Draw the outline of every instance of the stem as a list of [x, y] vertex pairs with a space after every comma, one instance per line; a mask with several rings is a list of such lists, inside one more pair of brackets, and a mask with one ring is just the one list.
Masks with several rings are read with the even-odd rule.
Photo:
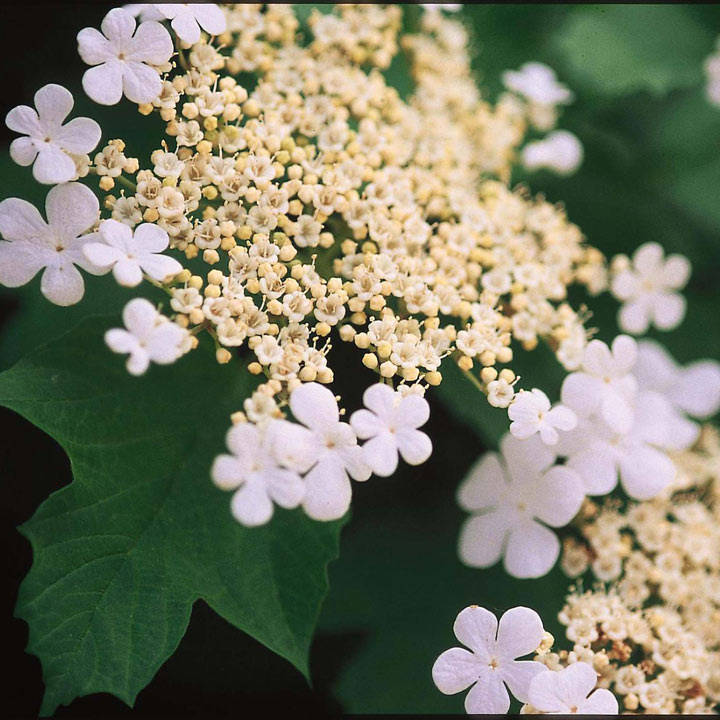
[[481, 392], [485, 395], [486, 391], [479, 379], [474, 376], [470, 370], [462, 370], [462, 371], [466, 378], [470, 380], [473, 385]]
[[124, 185], [127, 189], [131, 190], [134, 195], [137, 188], [135, 183], [125, 177], [121, 173], [116, 179], [120, 184]]

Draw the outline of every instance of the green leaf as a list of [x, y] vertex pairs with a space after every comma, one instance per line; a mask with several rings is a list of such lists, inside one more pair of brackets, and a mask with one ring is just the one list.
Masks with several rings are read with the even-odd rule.
[[714, 33], [698, 21], [688, 9], [677, 5], [644, 6], [628, 4], [575, 7], [555, 35], [556, 48], [567, 62], [567, 67], [561, 68], [563, 78], [566, 72], [572, 73], [574, 82], [584, 84], [597, 93], [608, 95], [618, 95], [645, 90], [655, 94], [663, 94], [675, 88], [698, 84], [702, 81], [702, 62], [713, 49]]
[[33, 353], [0, 375], [0, 403], [16, 411], [56, 439], [70, 457], [75, 481], [50, 497], [21, 529], [33, 546], [34, 563], [20, 590], [16, 613], [30, 624], [29, 650], [42, 660], [46, 688], [43, 715], [83, 694], [111, 692], [130, 704], [176, 647], [186, 629], [193, 603], [200, 597], [225, 619], [252, 636], [308, 674], [308, 650], [327, 583], [326, 564], [337, 556], [340, 523], [315, 523], [298, 511], [278, 511], [269, 525], [254, 529], [242, 528], [229, 514], [229, 495], [215, 488], [208, 475], [213, 457], [222, 450], [230, 415], [251, 391], [251, 379], [236, 366], [217, 366], [210, 347], [203, 346], [171, 367], [154, 367], [141, 379], [127, 375], [121, 359], [107, 351], [101, 334], [117, 320], [91, 317], [59, 340]]

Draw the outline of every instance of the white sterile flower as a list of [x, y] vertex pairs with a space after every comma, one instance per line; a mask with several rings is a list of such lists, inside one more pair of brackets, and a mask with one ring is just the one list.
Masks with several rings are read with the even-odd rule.
[[84, 244], [97, 238], [91, 231], [99, 216], [99, 203], [92, 191], [77, 182], [54, 186], [47, 195], [45, 204], [47, 223], [43, 220], [37, 209], [26, 201], [16, 198], [8, 198], [0, 203], [0, 233], [5, 241], [0, 241], [0, 283], [12, 288], [27, 284], [42, 268], [41, 291], [46, 298], [57, 305], [67, 306], [77, 303], [84, 295], [84, 281], [76, 265], [93, 274], [103, 274], [104, 270], [91, 263], [82, 252]]
[[578, 169], [583, 159], [583, 147], [581, 142], [573, 133], [562, 130], [558, 130], [551, 133], [541, 140], [529, 142], [522, 148], [521, 159], [524, 167], [529, 170], [547, 169], [559, 175], [570, 175]]
[[612, 344], [612, 350], [602, 341], [592, 340], [585, 348], [581, 370], [570, 374], [564, 380], [561, 393], [562, 402], [582, 417], [587, 417], [597, 412], [617, 432], [627, 432], [633, 424], [633, 402], [637, 388], [637, 382], [631, 372], [636, 361], [637, 351], [637, 343], [630, 337], [622, 335], [615, 338]]
[[505, 71], [502, 75], [502, 81], [506, 88], [523, 96], [529, 101], [543, 105], [550, 105], [565, 104], [571, 102], [573, 95], [567, 87], [558, 82], [554, 70], [546, 65], [538, 62], [525, 63], [518, 71]]
[[137, 286], [142, 280], [143, 272], [158, 282], [178, 274], [182, 270], [182, 266], [176, 259], [160, 254], [168, 247], [169, 237], [165, 230], [154, 224], [144, 223], [138, 226], [134, 231], [124, 223], [109, 219], [100, 223], [98, 237], [102, 242], [87, 243], [83, 249], [85, 256], [96, 265], [107, 270], [112, 269], [115, 278], [119, 284], [128, 287]]
[[380, 383], [371, 386], [364, 392], [363, 401], [366, 408], [354, 412], [349, 421], [358, 438], [368, 441], [362, 446], [363, 458], [374, 474], [384, 477], [390, 476], [396, 469], [398, 464], [398, 452], [409, 465], [418, 465], [423, 463], [431, 456], [432, 446], [430, 438], [424, 433], [417, 429], [426, 423], [429, 417], [429, 405], [424, 398], [413, 394], [404, 396], [387, 385]]
[[611, 293], [623, 303], [618, 315], [618, 322], [622, 330], [635, 334], [643, 334], [652, 323], [660, 330], [669, 330], [678, 326], [685, 316], [686, 304], [684, 297], [677, 292], [686, 286], [691, 270], [691, 265], [685, 256], [674, 254], [665, 258], [663, 249], [658, 243], [650, 242], [642, 245], [634, 252], [631, 265], [614, 274], [611, 284]]
[[473, 605], [462, 610], [456, 618], [453, 629], [457, 639], [470, 650], [456, 647], [443, 652], [434, 663], [432, 670], [433, 681], [440, 691], [446, 694], [455, 694], [471, 687], [465, 699], [465, 708], [468, 714], [506, 714], [510, 705], [508, 690], [521, 702], [527, 702], [529, 686], [533, 678], [545, 670], [545, 666], [536, 661], [516, 659], [534, 653], [541, 643], [544, 632], [541, 619], [535, 611], [525, 607], [515, 607], [505, 612], [498, 623], [495, 615], [486, 609]]
[[123, 94], [134, 103], [149, 103], [159, 95], [162, 89], [162, 82], [156, 67], [168, 62], [174, 50], [171, 37], [163, 25], [155, 21], [142, 22], [137, 26], [132, 14], [121, 8], [114, 8], [106, 15], [101, 24], [102, 33], [93, 28], [86, 28], [80, 31], [77, 37], [80, 56], [89, 65], [96, 66], [86, 70], [82, 80], [84, 90], [91, 99], [100, 104], [111, 105], [118, 103]]
[[272, 420], [261, 427], [247, 422], [235, 424], [226, 435], [226, 445], [231, 454], [222, 454], [216, 457], [211, 470], [212, 479], [217, 486], [224, 490], [235, 490], [231, 502], [231, 513], [241, 524], [248, 526], [257, 526], [267, 523], [273, 515], [273, 502], [284, 508], [292, 509], [300, 505], [305, 491], [305, 486], [297, 472], [281, 467], [274, 452], [278, 439], [291, 423], [280, 420]]
[[25, 105], [18, 106], [10, 110], [6, 118], [7, 127], [26, 136], [14, 140], [10, 146], [10, 155], [15, 162], [23, 167], [33, 164], [33, 176], [39, 183], [54, 184], [66, 182], [77, 178], [77, 167], [71, 155], [84, 155], [90, 153], [97, 145], [101, 136], [101, 128], [94, 120], [83, 117], [76, 118], [63, 125], [74, 104], [73, 96], [66, 88], [55, 84], [48, 84], [36, 92], [34, 98], [35, 109]]
[[547, 527], [563, 527], [576, 515], [584, 499], [583, 482], [579, 475], [570, 468], [553, 464], [556, 455], [536, 436], [522, 441], [508, 434], [500, 442], [500, 453], [486, 453], [474, 466], [458, 490], [458, 502], [463, 509], [474, 514], [463, 524], [459, 541], [459, 554], [465, 564], [475, 567], [490, 567], [504, 557], [504, 567], [510, 575], [523, 578], [543, 576], [551, 569], [558, 557], [560, 545], [556, 534]]
[[304, 427], [296, 426], [297, 431], [280, 444], [277, 451], [282, 456], [283, 464], [302, 473], [308, 471], [305, 477], [306, 493], [302, 506], [310, 517], [317, 520], [333, 520], [342, 517], [349, 508], [352, 491], [348, 475], [358, 481], [368, 480], [371, 472], [364, 460], [355, 433], [349, 424], [341, 422], [337, 402], [331, 391], [318, 383], [307, 383], [301, 385], [291, 393], [289, 405], [293, 415]]
[[162, 13], [164, 17], [171, 20], [171, 27], [180, 39], [187, 43], [193, 44], [199, 42], [201, 35], [201, 28], [211, 35], [218, 35], [226, 31], [226, 16], [216, 3], [174, 3], [172, 4], [155, 4], [156, 8]]
[[528, 694], [530, 703], [533, 708], [543, 713], [554, 714], [618, 715], [618, 702], [612, 692], [603, 688], [595, 689], [597, 685], [598, 675], [590, 664], [583, 662], [576, 662], [558, 671], [547, 670], [534, 676], [530, 682]]
[[136, 298], [126, 304], [122, 316], [126, 329], [114, 328], [105, 332], [105, 342], [114, 353], [129, 354], [126, 366], [128, 371], [134, 375], [141, 375], [148, 369], [150, 362], [161, 364], [171, 364], [181, 356], [186, 350], [187, 331], [158, 312], [150, 302], [142, 298]]
[[654, 445], [662, 444], [667, 434], [667, 418], [662, 405], [658, 406], [651, 394], [639, 394], [636, 405], [636, 420], [632, 428], [626, 433], [616, 432], [604, 422], [596, 417], [581, 420], [576, 429], [562, 436], [557, 452], [568, 458], [566, 466], [579, 474], [584, 485], [585, 492], [590, 495], [605, 495], [615, 488], [619, 477], [623, 488], [628, 495], [637, 500], [649, 499], [655, 496], [673, 480], [676, 471], [674, 465], [665, 452]]
[[550, 402], [544, 392], [536, 388], [529, 392], [521, 390], [515, 397], [508, 409], [508, 414], [511, 421], [510, 432], [518, 439], [526, 439], [538, 432], [544, 444], [552, 445], [557, 444], [559, 437], [558, 430], [567, 431], [572, 430], [577, 424], [577, 417], [573, 411], [563, 405], [558, 404], [551, 408]]

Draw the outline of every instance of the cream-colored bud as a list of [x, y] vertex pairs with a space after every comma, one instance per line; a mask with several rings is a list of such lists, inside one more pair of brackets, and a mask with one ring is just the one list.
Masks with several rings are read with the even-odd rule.
[[376, 355], [370, 352], [364, 354], [362, 358], [362, 362], [364, 366], [372, 370], [377, 369], [378, 365], [378, 359]]
[[390, 361], [384, 361], [380, 366], [380, 373], [382, 377], [390, 378], [396, 374], [397, 370], [397, 366]]
[[218, 348], [216, 351], [216, 358], [217, 362], [221, 364], [225, 364], [229, 363], [232, 358], [232, 354], [225, 348]]

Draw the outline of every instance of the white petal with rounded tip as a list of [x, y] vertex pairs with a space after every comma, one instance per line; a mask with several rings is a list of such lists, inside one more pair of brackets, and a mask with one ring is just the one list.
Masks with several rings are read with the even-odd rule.
[[72, 180], [77, 174], [77, 170], [75, 164], [71, 158], [58, 147], [53, 144], [47, 144], [39, 149], [38, 155], [33, 166], [33, 176], [39, 183], [46, 184], [52, 184], [65, 183]]
[[154, 224], [148, 223], [142, 223], [135, 228], [133, 237], [144, 251], [152, 253], [159, 253], [163, 251], [168, 247], [169, 239], [168, 233], [162, 228]]
[[51, 259], [47, 256], [53, 252], [49, 247], [46, 252], [43, 247], [37, 243], [20, 240], [21, 241], [6, 242], [0, 241], [0, 284], [9, 287], [17, 287], [27, 284]]
[[640, 278], [633, 272], [628, 270], [619, 273], [612, 279], [611, 286], [612, 294], [618, 299], [622, 301], [626, 301], [635, 296], [639, 293], [641, 286]]
[[87, 95], [98, 104], [107, 105], [115, 105], [121, 100], [123, 92], [123, 74], [120, 62], [115, 59], [111, 59], [101, 65], [88, 69], [84, 74], [82, 80], [82, 86]]
[[396, 392], [387, 385], [381, 383], [377, 383], [368, 387], [363, 394], [363, 405], [380, 418], [385, 419], [389, 418], [393, 410], [396, 399]]
[[130, 61], [150, 63], [152, 65], [162, 65], [168, 62], [174, 50], [172, 39], [166, 29], [159, 22], [151, 21], [141, 22], [130, 44], [127, 57]]
[[133, 232], [129, 226], [114, 219], [108, 219], [102, 221], [99, 226], [99, 234], [105, 243], [122, 251], [127, 251], [129, 245], [132, 240]]
[[43, 132], [36, 110], [26, 105], [21, 105], [13, 108], [7, 113], [5, 121], [8, 128], [13, 131], [39, 138]]
[[160, 93], [162, 89], [162, 81], [157, 71], [153, 68], [138, 62], [126, 62], [122, 74], [122, 85], [125, 96], [131, 101], [139, 104], [148, 103], [155, 99]]
[[319, 449], [317, 439], [311, 431], [299, 424], [283, 420], [274, 420], [266, 427], [266, 434], [268, 445], [277, 461], [282, 465], [300, 473], [306, 473], [318, 459]]
[[579, 510], [585, 496], [582, 479], [577, 472], [568, 467], [557, 465], [548, 470], [537, 483], [530, 504], [534, 515], [545, 523], [553, 527], [561, 527], [569, 523]]
[[58, 131], [53, 140], [65, 151], [75, 154], [88, 154], [96, 147], [101, 137], [102, 132], [98, 123], [90, 118], [80, 117], [73, 119]]
[[339, 412], [336, 399], [330, 390], [317, 383], [306, 383], [294, 390], [290, 397], [290, 408], [295, 418], [307, 426], [316, 430], [331, 427], [339, 421]]
[[114, 328], [106, 331], [104, 338], [106, 343], [111, 350], [116, 353], [125, 354], [133, 352], [138, 346], [137, 338], [131, 333], [119, 328]]
[[633, 372], [641, 388], [663, 392], [669, 391], [676, 382], [679, 368], [673, 359], [662, 345], [652, 340], [640, 340], [638, 344], [638, 356]]
[[353, 413], [350, 419], [350, 423], [358, 438], [363, 439], [367, 439], [373, 437], [385, 429], [378, 421], [377, 415], [365, 409], [359, 409]]
[[578, 713], [589, 715], [617, 715], [619, 711], [618, 701], [611, 691], [603, 688], [599, 688], [590, 695], [578, 709]]
[[696, 361], [688, 365], [681, 370], [676, 384], [670, 390], [670, 398], [676, 405], [689, 414], [700, 419], [714, 415], [720, 408], [720, 363], [713, 360]]
[[675, 475], [675, 466], [666, 454], [647, 445], [643, 445], [635, 448], [620, 459], [620, 477], [623, 488], [628, 495], [637, 500], [646, 500], [654, 497], [672, 481]]
[[250, 477], [234, 494], [231, 501], [231, 511], [236, 520], [247, 527], [255, 527], [266, 524], [273, 516], [273, 504], [268, 494], [264, 483], [257, 479]]
[[99, 212], [99, 203], [97, 198], [90, 189], [79, 183], [70, 183], [52, 187], [47, 196], [45, 206], [48, 223], [59, 236], [73, 239], [81, 235], [94, 225], [98, 218]]
[[547, 574], [555, 563], [559, 554], [560, 546], [559, 540], [553, 531], [537, 522], [530, 522], [523, 525], [513, 527], [509, 535], [504, 557], [504, 567], [509, 574], [518, 578], [536, 578]]
[[104, 243], [91, 242], [84, 244], [83, 251], [88, 260], [98, 267], [108, 269], [123, 257], [122, 252], [118, 249]]
[[601, 403], [600, 410], [602, 417], [610, 428], [619, 433], [627, 433], [630, 429], [633, 423], [634, 417], [634, 409], [632, 404], [622, 395], [616, 392], [606, 392]]
[[570, 408], [581, 417], [586, 417], [594, 413], [598, 407], [602, 391], [602, 381], [598, 378], [583, 372], [574, 372], [567, 376], [563, 382], [561, 393], [562, 403]]
[[586, 347], [583, 360], [583, 368], [589, 373], [598, 377], [613, 374], [614, 364], [614, 360], [611, 352], [607, 345], [601, 341], [597, 340], [591, 340]]
[[430, 413], [429, 405], [425, 398], [414, 395], [408, 395], [400, 401], [399, 405], [395, 410], [395, 416], [405, 427], [418, 428], [422, 426], [428, 421]]
[[449, 695], [463, 691], [477, 680], [480, 668], [478, 660], [475, 655], [462, 648], [452, 648], [442, 653], [435, 662], [432, 669], [432, 675], [434, 683], [441, 692]]
[[152, 278], [161, 282], [176, 275], [183, 270], [182, 266], [176, 259], [159, 254], [154, 254], [150, 255], [146, 255], [140, 258], [140, 265], [143, 271]]
[[338, 461], [330, 456], [320, 460], [305, 477], [306, 493], [303, 503], [304, 510], [312, 519], [324, 521], [339, 519], [346, 513], [350, 506], [352, 491], [351, 484], [346, 472]]
[[135, 287], [141, 283], [142, 279], [142, 272], [139, 265], [136, 261], [128, 259], [124, 256], [119, 258], [112, 268], [113, 275], [118, 284], [125, 287]]
[[586, 449], [574, 454], [569, 458], [567, 466], [577, 472], [583, 480], [585, 492], [589, 495], [604, 495], [612, 491], [617, 484], [618, 474], [617, 462], [614, 454], [606, 444], [594, 444]]
[[[356, 445], [351, 445], [340, 447], [333, 453], [342, 463], [346, 470], [355, 481], [364, 481], [368, 480], [371, 474], [371, 470], [365, 460], [360, 446]], [[349, 430], [349, 426], [344, 424]]]
[[551, 466], [555, 460], [556, 454], [552, 449], [543, 443], [539, 436], [535, 436], [521, 440], [508, 433], [500, 440], [500, 448], [511, 479], [516, 482], [525, 482], [529, 477], [533, 478]]
[[632, 370], [637, 360], [637, 341], [626, 335], [619, 335], [614, 339], [612, 344], [613, 368], [615, 376], [625, 374]]
[[204, 30], [212, 35], [218, 35], [225, 32], [227, 25], [224, 13], [217, 4], [211, 3], [196, 3], [194, 6], [194, 14], [197, 21]]
[[109, 42], [100, 31], [94, 28], [85, 28], [77, 34], [78, 47], [78, 51], [81, 58], [87, 65], [97, 65], [102, 63], [115, 56], [115, 55]]
[[31, 165], [37, 155], [37, 150], [35, 144], [32, 139], [24, 136], [13, 140], [9, 149], [10, 155], [13, 161], [17, 164], [24, 167]]
[[636, 269], [644, 276], [650, 276], [662, 272], [664, 253], [662, 246], [654, 242], [649, 242], [640, 246], [635, 252], [633, 256], [633, 263]]
[[136, 26], [136, 22], [133, 16], [128, 12], [121, 8], [114, 8], [106, 14], [101, 24], [102, 33], [110, 40], [127, 40], [132, 36]]
[[428, 435], [416, 429], [402, 428], [396, 432], [396, 438], [397, 446], [402, 457], [407, 464], [415, 466], [422, 464], [429, 458], [432, 453], [432, 443]]
[[247, 463], [248, 471], [251, 465], [260, 445], [260, 434], [257, 426], [251, 423], [239, 423], [232, 426], [228, 431], [226, 437], [226, 444], [228, 448], [233, 454]]
[[508, 483], [505, 472], [505, 468], [501, 464], [499, 456], [491, 452], [483, 455], [474, 465], [458, 489], [457, 500], [461, 508], [470, 512], [496, 506], [501, 496], [505, 493]]
[[394, 438], [389, 432], [380, 432], [364, 444], [362, 448], [363, 458], [374, 474], [381, 477], [388, 477], [394, 473], [397, 468], [398, 462], [398, 448]]
[[502, 658], [514, 660], [536, 651], [542, 640], [544, 630], [541, 619], [535, 611], [526, 607], [519, 606], [506, 611], [499, 620], [497, 638], [498, 650]]
[[663, 284], [668, 288], [678, 290], [684, 288], [688, 281], [691, 273], [692, 268], [691, 264], [687, 258], [681, 255], [674, 254], [667, 257], [662, 273]]
[[127, 329], [139, 339], [147, 338], [156, 324], [158, 317], [158, 313], [154, 306], [147, 300], [139, 297], [128, 302], [125, 306], [122, 313], [123, 321]]
[[465, 709], [468, 714], [506, 714], [510, 706], [510, 699], [506, 688], [498, 674], [493, 672], [484, 672], [479, 678], [477, 682], [466, 695], [465, 702]]
[[191, 12], [178, 12], [174, 17], [171, 23], [172, 28], [180, 39], [185, 42], [193, 44], [199, 41], [201, 34], [200, 27]]
[[686, 310], [686, 300], [682, 295], [675, 293], [661, 293], [655, 296], [653, 303], [653, 321], [656, 327], [661, 330], [670, 330], [676, 327], [681, 323], [685, 316]]
[[506, 515], [499, 511], [492, 511], [481, 515], [472, 516], [465, 521], [461, 529], [458, 545], [458, 551], [461, 561], [465, 564], [472, 567], [489, 567], [495, 564], [501, 559], [510, 527]]
[[72, 94], [65, 88], [59, 85], [50, 83], [41, 88], [35, 93], [34, 102], [36, 108], [41, 122], [47, 127], [60, 126], [72, 110], [74, 103]]
[[126, 363], [126, 368], [130, 374], [138, 376], [144, 374], [150, 366], [150, 358], [148, 353], [141, 347], [137, 346], [131, 353]]
[[246, 469], [242, 463], [234, 456], [223, 454], [216, 457], [211, 468], [211, 476], [215, 485], [224, 490], [229, 490], [237, 488], [244, 480]]
[[49, 300], [55, 304], [62, 306], [73, 305], [82, 299], [84, 292], [84, 282], [81, 274], [72, 263], [63, 263], [53, 266], [47, 266], [41, 278], [41, 293]]
[[48, 227], [35, 206], [20, 198], [8, 198], [0, 202], [0, 234], [8, 241], [24, 240], [45, 240], [49, 235]]
[[526, 660], [527, 661], [516, 661], [505, 664], [501, 667], [503, 680], [505, 681], [513, 695], [522, 702], [528, 702], [529, 687], [534, 677], [546, 670], [546, 666], [539, 662]]
[[301, 503], [305, 493], [305, 484], [295, 472], [275, 467], [263, 472], [263, 478], [267, 484], [268, 492], [273, 501], [281, 507], [288, 509], [294, 509]]
[[454, 623], [453, 628], [456, 637], [462, 644], [471, 649], [479, 660], [489, 662], [494, 651], [498, 625], [497, 619], [493, 613], [484, 608], [474, 605], [461, 610]]
[[176, 361], [179, 357], [181, 353], [179, 348], [183, 338], [183, 330], [178, 325], [170, 321], [161, 324], [152, 331], [147, 346], [148, 352], [152, 361], [158, 364], [170, 364]]
[[575, 428], [577, 425], [578, 420], [576, 414], [570, 409], [561, 405], [555, 405], [547, 414], [547, 420], [555, 427], [565, 432], [569, 431]]

